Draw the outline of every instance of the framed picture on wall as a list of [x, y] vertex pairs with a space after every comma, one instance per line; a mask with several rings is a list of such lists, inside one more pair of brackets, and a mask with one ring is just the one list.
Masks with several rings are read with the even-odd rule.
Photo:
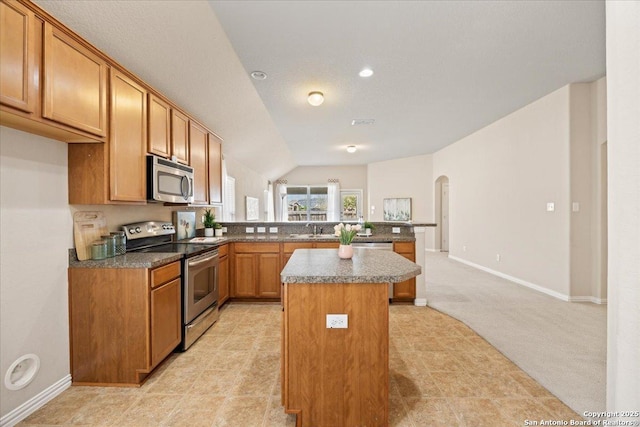
[[254, 197], [246, 196], [246, 221], [257, 221], [259, 218], [259, 199]]
[[411, 220], [411, 198], [384, 198], [383, 201], [383, 219], [386, 221], [407, 221]]

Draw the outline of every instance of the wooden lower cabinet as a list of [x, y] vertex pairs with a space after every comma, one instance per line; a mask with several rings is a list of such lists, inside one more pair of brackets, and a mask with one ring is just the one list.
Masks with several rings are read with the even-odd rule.
[[[389, 350], [388, 285], [371, 283], [285, 283], [283, 298], [282, 354], [281, 359], [282, 401], [286, 413], [297, 414], [296, 426], [389, 426]], [[337, 313], [348, 314], [348, 329], [331, 329], [326, 327], [326, 315]]]
[[94, 385], [140, 385], [157, 365], [177, 347], [181, 339], [181, 313], [180, 282], [181, 270], [179, 261], [152, 270], [141, 268], [126, 269], [106, 268], [69, 268], [69, 290], [71, 369], [73, 384]]
[[260, 298], [279, 299], [281, 294], [280, 269], [280, 248], [278, 243], [233, 243], [231, 298]]
[[[416, 297], [416, 277], [410, 279], [393, 285], [393, 301], [402, 302], [413, 302]], [[415, 262], [415, 242], [394, 242], [394, 251], [411, 261]]]
[[218, 307], [221, 307], [229, 298], [230, 293], [229, 284], [229, 262], [228, 249], [229, 245], [225, 245], [218, 248], [219, 252], [218, 282], [219, 288]]

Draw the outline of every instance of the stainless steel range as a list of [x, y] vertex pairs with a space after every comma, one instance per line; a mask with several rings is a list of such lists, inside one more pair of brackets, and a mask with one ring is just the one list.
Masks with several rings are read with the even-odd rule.
[[127, 236], [127, 251], [137, 252], [174, 253], [182, 254], [182, 308], [183, 330], [180, 348], [183, 351], [189, 348], [218, 318], [218, 251], [215, 244], [196, 244], [185, 242], [173, 242], [172, 237], [175, 233], [174, 225], [170, 222], [156, 221], [147, 221], [122, 226]]

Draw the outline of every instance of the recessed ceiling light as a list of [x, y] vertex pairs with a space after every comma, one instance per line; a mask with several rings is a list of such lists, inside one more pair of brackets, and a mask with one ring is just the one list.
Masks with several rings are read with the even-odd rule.
[[317, 91], [313, 91], [308, 94], [308, 100], [309, 104], [313, 106], [317, 106], [321, 105], [324, 101], [324, 97], [322, 92]]
[[348, 153], [355, 153], [357, 150], [356, 146], [354, 145], [348, 145], [346, 149]]
[[365, 68], [359, 72], [359, 76], [364, 77], [369, 77], [373, 75], [373, 70], [372, 70], [369, 68]]
[[267, 78], [267, 74], [265, 72], [259, 71], [254, 71], [250, 73], [251, 77], [256, 80], [264, 80]]

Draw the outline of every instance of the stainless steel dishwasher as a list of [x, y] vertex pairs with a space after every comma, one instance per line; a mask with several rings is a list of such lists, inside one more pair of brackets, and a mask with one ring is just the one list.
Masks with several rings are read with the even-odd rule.
[[[393, 242], [353, 242], [352, 245], [355, 249], [356, 248], [375, 250], [382, 250], [393, 251]], [[388, 287], [388, 298], [391, 299], [393, 298], [393, 285], [391, 282]]]

